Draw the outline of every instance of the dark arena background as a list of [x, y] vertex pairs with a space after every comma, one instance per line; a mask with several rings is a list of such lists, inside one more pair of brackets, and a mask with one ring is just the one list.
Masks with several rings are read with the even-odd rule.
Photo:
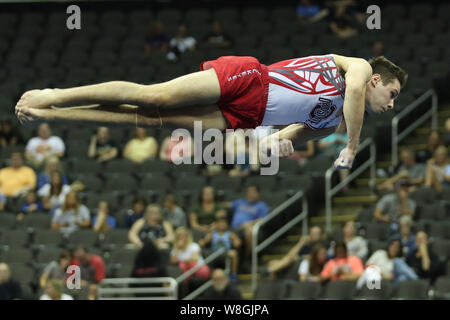
[[[449, 1], [268, 1], [163, 1], [54, 1], [0, 1], [0, 299], [73, 299], [77, 300], [142, 299], [200, 300], [204, 299], [285, 300], [348, 299], [450, 299], [450, 98], [449, 93], [450, 51]], [[259, 165], [250, 165], [244, 141], [225, 143], [225, 150], [239, 148], [236, 164], [174, 164], [172, 150], [179, 142], [171, 141], [169, 128], [104, 127], [70, 122], [20, 123], [13, 110], [23, 93], [31, 89], [66, 88], [116, 80], [147, 84], [159, 83], [199, 70], [201, 62], [224, 56], [253, 56], [266, 65], [282, 60], [330, 53], [367, 59], [383, 55], [406, 70], [409, 82], [395, 101], [394, 109], [374, 117], [365, 116], [359, 150], [351, 172], [333, 170], [333, 162], [347, 141], [343, 133], [295, 147], [295, 154], [281, 160], [276, 175], [261, 175]]]

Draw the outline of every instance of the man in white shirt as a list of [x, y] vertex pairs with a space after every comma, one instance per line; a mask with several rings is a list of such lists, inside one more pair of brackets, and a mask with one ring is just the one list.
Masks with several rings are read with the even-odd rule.
[[26, 146], [26, 159], [31, 163], [38, 166], [46, 159], [50, 156], [57, 155], [55, 156], [61, 157], [64, 155], [65, 149], [65, 145], [61, 138], [56, 136], [52, 136], [50, 126], [46, 123], [42, 123], [38, 129], [38, 136], [30, 139]]

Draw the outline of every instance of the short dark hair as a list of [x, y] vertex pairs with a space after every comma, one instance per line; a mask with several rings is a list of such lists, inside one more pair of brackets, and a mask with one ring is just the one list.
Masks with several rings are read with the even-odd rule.
[[400, 83], [401, 89], [405, 86], [408, 78], [408, 74], [403, 69], [392, 62], [383, 56], [378, 56], [380, 57], [373, 58], [368, 61], [372, 68], [374, 74], [380, 74], [383, 84], [387, 84], [391, 82], [397, 78]]
[[145, 197], [141, 196], [136, 196], [133, 200], [133, 205], [134, 205], [139, 202], [141, 202], [145, 205], [143, 206], [147, 206], [147, 201]]
[[250, 184], [247, 186], [247, 190], [250, 188], [255, 188], [258, 193], [260, 193], [260, 189], [258, 185], [254, 184]]

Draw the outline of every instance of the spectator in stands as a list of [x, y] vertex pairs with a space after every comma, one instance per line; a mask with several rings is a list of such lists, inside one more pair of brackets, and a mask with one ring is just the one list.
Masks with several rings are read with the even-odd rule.
[[439, 134], [438, 131], [432, 131], [429, 136], [428, 139], [426, 147], [424, 150], [419, 150], [417, 153], [417, 161], [421, 163], [425, 163], [430, 159], [433, 157], [434, 153], [436, 150], [441, 144], [441, 139]]
[[[390, 191], [394, 190], [395, 185], [397, 181], [401, 179], [408, 178], [413, 188], [421, 186], [424, 182], [425, 174], [425, 166], [420, 163], [416, 163], [415, 158], [414, 151], [404, 149], [401, 153], [401, 164], [397, 171], [395, 175], [387, 180], [381, 184], [377, 186], [377, 190], [381, 191], [383, 190]], [[411, 188], [410, 191], [414, 191]]]
[[388, 243], [387, 249], [379, 249], [372, 254], [366, 263], [366, 268], [361, 276], [358, 280], [357, 287], [360, 289], [366, 284], [369, 279], [382, 281], [382, 279], [389, 280], [394, 280], [394, 285], [406, 280], [414, 280], [418, 278], [414, 271], [410, 268], [402, 258], [401, 245], [400, 237], [396, 236], [392, 236]]
[[[318, 141], [319, 157], [326, 157], [330, 159], [334, 159], [339, 156], [340, 151], [345, 148], [347, 143], [348, 137], [347, 133], [343, 134], [339, 133], [333, 133], [327, 137]], [[343, 170], [339, 170], [340, 181], [343, 181], [349, 174], [349, 170], [345, 169]], [[348, 186], [345, 186], [343, 190], [348, 190]]]
[[428, 241], [428, 235], [423, 231], [419, 231], [416, 235], [416, 250], [409, 253], [406, 259], [406, 261], [411, 268], [415, 271], [419, 278], [424, 279], [429, 279], [432, 286], [435, 281], [439, 276], [443, 274], [443, 265], [440, 260], [438, 256], [433, 252], [429, 246]]
[[5, 209], [5, 207], [7, 203], [7, 198], [0, 190], [0, 212], [4, 211]]
[[330, 280], [332, 281], [347, 280], [356, 280], [360, 277], [364, 270], [363, 264], [360, 258], [355, 256], [349, 255], [347, 253], [347, 245], [343, 242], [338, 242], [335, 246], [335, 257], [327, 262], [323, 269], [321, 273], [321, 281], [326, 282]]
[[443, 142], [448, 149], [450, 145], [450, 118], [448, 118], [445, 123], [445, 131], [443, 135]]
[[155, 277], [168, 277], [167, 267], [162, 258], [161, 253], [152, 241], [147, 241], [144, 245], [139, 251], [135, 259], [132, 273], [132, 277], [142, 278]]
[[98, 285], [102, 280], [106, 278], [106, 268], [105, 263], [102, 257], [98, 255], [92, 254], [82, 245], [78, 245], [75, 249], [73, 253], [74, 258], [71, 263], [73, 265], [80, 266], [80, 271], [81, 279], [85, 281], [88, 285], [89, 290], [88, 297], [89, 300], [95, 300], [97, 296], [98, 292]]
[[249, 139], [244, 137], [244, 131], [237, 131], [231, 136], [227, 136], [225, 146], [226, 148], [225, 153], [227, 154], [234, 155], [234, 167], [228, 172], [230, 176], [235, 177], [245, 177], [251, 174], [252, 171], [257, 171], [259, 168], [258, 164], [252, 164], [250, 157], [250, 143]]
[[416, 209], [416, 202], [412, 199], [408, 197], [410, 193], [409, 189], [411, 185], [408, 179], [400, 179], [396, 184], [396, 193], [390, 193], [383, 196], [377, 203], [376, 208], [374, 212], [374, 216], [375, 220], [382, 222], [390, 223], [393, 230], [397, 230], [399, 220], [401, 216], [408, 216], [413, 217]]
[[223, 269], [215, 269], [212, 273], [212, 286], [206, 290], [202, 297], [202, 300], [242, 300], [242, 297], [240, 291], [229, 283], [229, 280], [227, 275]]
[[41, 165], [48, 157], [52, 156], [63, 157], [65, 150], [65, 145], [63, 141], [60, 137], [56, 136], [52, 136], [50, 126], [46, 123], [42, 123], [38, 128], [38, 136], [30, 139], [26, 146], [26, 151], [25, 156], [27, 161], [32, 165], [37, 167]]
[[145, 209], [147, 206], [147, 201], [144, 197], [136, 196], [133, 201], [133, 205], [132, 208], [127, 210], [124, 220], [124, 224], [127, 229], [131, 228], [133, 224], [144, 216]]
[[245, 247], [244, 245], [245, 256], [250, 256], [252, 245], [252, 230], [255, 223], [256, 223], [267, 215], [269, 211], [268, 205], [259, 199], [259, 187], [255, 185], [251, 185], [247, 187], [247, 194], [246, 198], [236, 200], [228, 204], [231, 208], [233, 212], [232, 218], [231, 227], [238, 235], [242, 239], [244, 239]]
[[231, 48], [234, 44], [234, 39], [230, 36], [224, 31], [223, 23], [219, 20], [214, 20], [212, 24], [211, 30], [203, 39], [203, 45], [206, 47], [221, 48], [226, 49]]
[[324, 235], [321, 228], [318, 226], [312, 226], [309, 230], [309, 235], [301, 236], [299, 240], [289, 251], [289, 252], [280, 259], [272, 260], [269, 261], [265, 273], [269, 274], [271, 279], [276, 279], [276, 273], [286, 268], [296, 261], [307, 256], [311, 255], [313, 247], [317, 245], [321, 245], [328, 249], [329, 246], [324, 239]]
[[27, 166], [23, 166], [23, 160], [21, 152], [12, 152], [10, 160], [10, 167], [7, 167], [0, 170], [0, 192], [9, 197], [16, 197], [25, 195], [28, 191], [34, 189], [36, 186], [36, 175], [33, 169]]
[[51, 156], [46, 159], [45, 164], [45, 170], [37, 175], [37, 190], [38, 190], [46, 184], [50, 184], [51, 177], [51, 173], [57, 171], [62, 173], [62, 184], [64, 185], [68, 185], [69, 181], [67, 175], [63, 173], [61, 163], [58, 157], [54, 156]]
[[207, 280], [210, 276], [210, 271], [209, 266], [205, 264], [201, 253], [201, 249], [199, 245], [193, 241], [191, 232], [187, 228], [183, 227], [179, 227], [175, 232], [175, 236], [174, 245], [170, 256], [171, 263], [178, 265], [179, 268], [185, 272], [197, 266], [197, 265], [201, 266], [193, 275]]
[[167, 136], [162, 142], [160, 151], [159, 156], [160, 160], [171, 162], [180, 163], [189, 163], [193, 155], [194, 145], [194, 140], [189, 136], [185, 136], [187, 137], [182, 136], [179, 140], [172, 140], [171, 136]]
[[53, 171], [51, 174], [51, 179], [50, 183], [46, 184], [39, 189], [37, 193], [42, 199], [44, 209], [50, 211], [63, 205], [65, 201], [67, 194], [72, 190], [70, 185], [65, 184], [64, 186], [62, 179], [62, 174], [58, 171]]
[[416, 242], [415, 235], [411, 233], [412, 224], [413, 226], [413, 221], [411, 217], [409, 216], [402, 216], [400, 219], [399, 228], [401, 239], [402, 249], [402, 253], [404, 257], [407, 257], [409, 253], [414, 251], [417, 249], [416, 246]]
[[98, 162], [104, 162], [109, 161], [118, 157], [119, 151], [117, 144], [109, 138], [109, 131], [108, 127], [99, 127], [96, 135], [92, 135], [88, 151], [88, 157], [94, 159]]
[[228, 220], [226, 216], [222, 216], [216, 220], [215, 226], [214, 230], [210, 232], [206, 235], [204, 239], [199, 240], [199, 244], [203, 249], [207, 244], [211, 244], [211, 248], [213, 252], [214, 252], [224, 247], [227, 251], [227, 255], [230, 259], [231, 263], [231, 273], [230, 278], [231, 282], [237, 282], [237, 276], [239, 259], [238, 250], [241, 245], [241, 241], [239, 237], [233, 232], [229, 230]]
[[9, 268], [8, 264], [4, 263], [0, 263], [0, 300], [13, 300], [22, 298], [22, 291], [19, 283], [15, 280], [11, 278], [10, 268]]
[[367, 242], [363, 237], [355, 235], [355, 223], [352, 221], [347, 221], [343, 226], [343, 230], [344, 242], [347, 246], [348, 254], [353, 255], [358, 257], [363, 261], [366, 259], [369, 252]]
[[311, 255], [304, 258], [300, 264], [298, 271], [300, 281], [308, 281], [319, 282], [321, 279], [320, 275], [327, 261], [327, 249], [320, 244], [318, 244], [313, 247]]
[[107, 233], [110, 229], [112, 229], [116, 227], [116, 221], [115, 217], [110, 215], [110, 210], [108, 202], [104, 201], [100, 201], [99, 203], [97, 216], [93, 217], [92, 222], [93, 230], [99, 234], [103, 234]]
[[147, 34], [145, 38], [145, 43], [144, 50], [145, 48], [145, 53], [149, 54], [160, 51], [166, 52], [169, 46], [169, 42], [170, 38], [164, 31], [163, 24], [159, 21], [154, 21], [150, 23], [148, 29]]
[[164, 198], [163, 213], [164, 219], [170, 222], [175, 229], [182, 226], [187, 227], [187, 218], [185, 213], [181, 207], [177, 205], [176, 196], [172, 193], [167, 193]]
[[297, 20], [301, 23], [310, 23], [318, 21], [322, 19], [328, 15], [328, 10], [320, 8], [319, 1], [311, 0], [300, 0], [297, 5], [296, 10]]
[[26, 202], [21, 206], [21, 210], [20, 211], [17, 215], [17, 220], [21, 221], [27, 213], [28, 214], [34, 212], [40, 212], [44, 210], [43, 204], [42, 203], [38, 198], [36, 192], [33, 190], [31, 190], [27, 192], [26, 197]]
[[67, 294], [63, 293], [64, 286], [64, 282], [59, 280], [50, 280], [52, 281], [48, 281], [45, 287], [45, 292], [40, 298], [40, 300], [74, 300], [72, 296]]
[[170, 40], [169, 47], [169, 52], [167, 58], [172, 61], [178, 61], [182, 56], [184, 52], [190, 51], [194, 51], [196, 48], [196, 44], [197, 42], [195, 38], [189, 34], [188, 26], [184, 22], [178, 26], [175, 36]]
[[154, 241], [157, 248], [160, 249], [168, 249], [174, 241], [174, 235], [173, 228], [170, 222], [162, 219], [161, 209], [159, 205], [151, 204], [147, 206], [144, 217], [136, 221], [131, 228], [129, 232], [129, 241], [141, 248], [143, 247], [146, 241]]
[[329, 18], [329, 26], [331, 31], [340, 38], [344, 39], [352, 37], [357, 35], [356, 21], [351, 14], [350, 9], [354, 4], [354, 0], [346, 0], [340, 1], [332, 1], [327, 3], [329, 7], [330, 13], [328, 16]]
[[126, 158], [136, 163], [141, 163], [146, 160], [156, 158], [158, 149], [158, 144], [155, 138], [147, 136], [147, 132], [145, 128], [136, 128], [136, 136], [127, 143], [124, 149], [123, 154], [124, 158]]
[[58, 261], [53, 261], [45, 266], [39, 281], [40, 287], [43, 288], [46, 286], [48, 280], [58, 280], [62, 281], [66, 280], [68, 275], [66, 272], [73, 258], [71, 251], [62, 251], [59, 256]]
[[303, 143], [299, 145], [294, 145], [294, 149], [295, 149], [294, 153], [289, 156], [288, 158], [297, 161], [300, 166], [301, 166], [305, 165], [308, 161], [309, 159], [313, 159], [316, 154], [317, 145], [316, 141], [314, 141], [310, 140], [305, 143]]
[[19, 131], [15, 128], [14, 128], [12, 123], [11, 120], [3, 120], [0, 124], [0, 147], [4, 148], [8, 146], [11, 146], [20, 145], [24, 144], [24, 140], [22, 136]]
[[52, 219], [51, 228], [54, 229], [59, 230], [67, 235], [81, 228], [86, 228], [90, 227], [90, 212], [88, 208], [84, 205], [79, 202], [78, 195], [75, 191], [70, 191], [66, 196], [65, 201], [60, 208], [57, 208], [54, 213]]
[[191, 210], [189, 217], [190, 227], [196, 230], [202, 231], [206, 233], [214, 229], [214, 223], [216, 216], [217, 212], [225, 209], [224, 205], [216, 200], [215, 192], [213, 187], [209, 186], [204, 186], [200, 194], [198, 203], [193, 206]]
[[450, 163], [448, 155], [448, 151], [446, 147], [441, 145], [435, 150], [433, 158], [428, 160], [427, 163], [425, 181], [425, 187], [434, 188], [437, 192], [442, 192], [443, 188], [450, 188]]

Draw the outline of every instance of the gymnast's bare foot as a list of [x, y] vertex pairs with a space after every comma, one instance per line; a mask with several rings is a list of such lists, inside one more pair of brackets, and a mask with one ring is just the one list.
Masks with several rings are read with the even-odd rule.
[[59, 103], [57, 98], [55, 89], [45, 89], [41, 90], [31, 90], [24, 93], [18, 102], [16, 106], [16, 114], [19, 109], [25, 107], [39, 109], [46, 109], [52, 106], [57, 106]]
[[39, 121], [43, 121], [52, 120], [52, 112], [54, 112], [54, 110], [48, 109], [41, 109], [25, 107], [21, 107], [20, 109], [16, 110], [16, 114], [19, 120], [22, 124], [27, 123], [34, 123]]

